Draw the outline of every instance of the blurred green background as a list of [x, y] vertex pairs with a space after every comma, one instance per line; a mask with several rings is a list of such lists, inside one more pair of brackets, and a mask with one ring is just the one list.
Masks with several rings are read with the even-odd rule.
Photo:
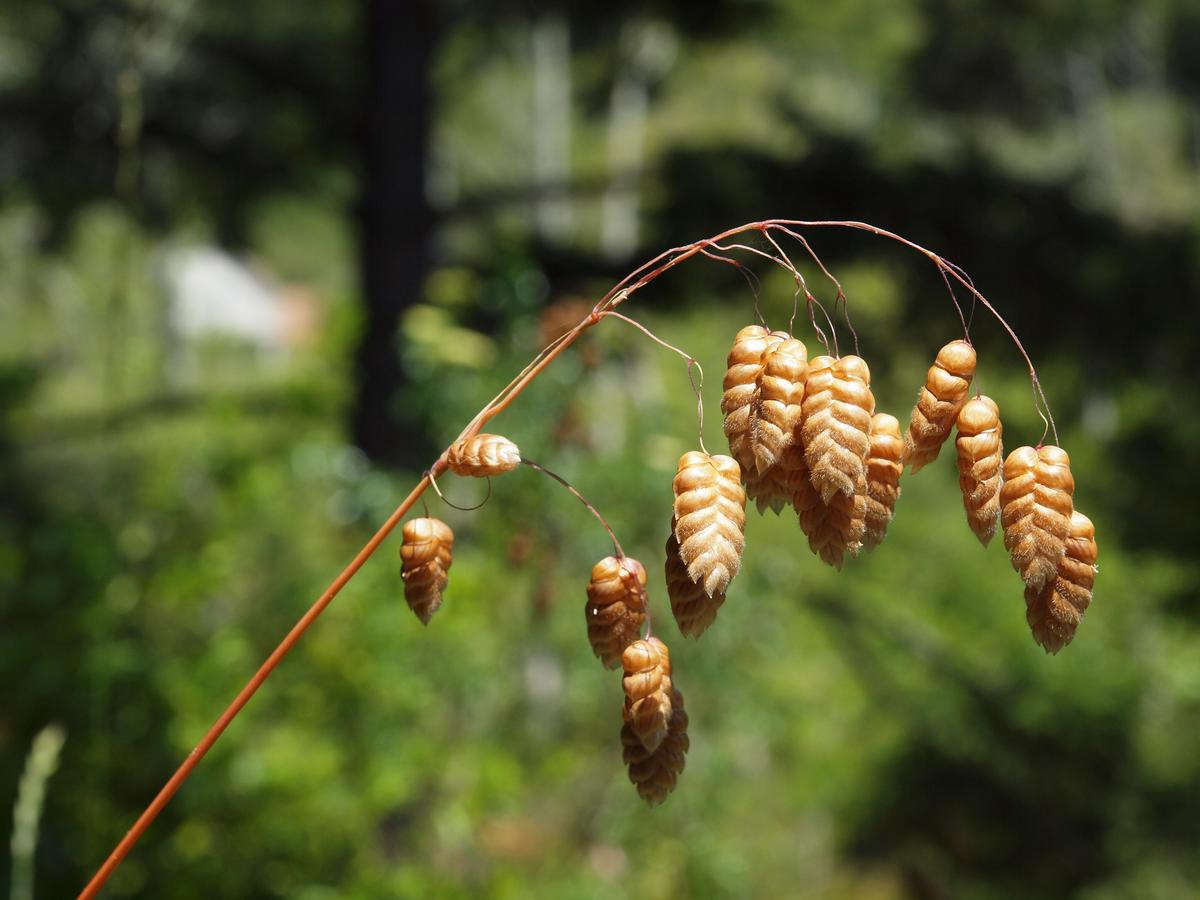
[[[976, 0], [737, 0], [632, 3], [151, 0], [5, 0], [0, 6], [0, 680], [0, 810], [23, 806], [0, 880], [18, 896], [73, 896], [252, 671], [466, 421], [547, 340], [643, 258], [742, 222], [769, 217], [865, 219], [929, 245], [965, 267], [1010, 320], [1036, 360], [1102, 550], [1095, 601], [1071, 647], [1049, 658], [1029, 638], [1020, 584], [998, 540], [984, 553], [964, 524], [951, 454], [909, 480], [887, 543], [836, 574], [810, 554], [792, 515], [750, 517], [744, 567], [714, 628], [698, 642], [683, 641], [670, 619], [660, 575], [676, 458], [695, 443], [695, 408], [683, 363], [615, 320], [593, 330], [495, 423], [530, 455], [575, 481], [652, 573], [651, 605], [691, 715], [692, 751], [676, 794], [651, 811], [628, 784], [619, 751], [621, 683], [590, 656], [582, 613], [590, 566], [610, 551], [604, 533], [572, 497], [529, 470], [503, 477], [475, 513], [427, 502], [458, 534], [446, 605], [427, 629], [404, 606], [395, 538], [367, 565], [247, 708], [113, 878], [108, 897], [492, 897], [1179, 898], [1200, 894], [1200, 647], [1197, 341], [1200, 313], [1200, 6], [1191, 1], [987, 4]], [[863, 234], [816, 231], [809, 236], [844, 284], [880, 407], [904, 420], [935, 349], [959, 330], [938, 274], [913, 253]], [[697, 259], [642, 292], [624, 309], [705, 364], [706, 440], [720, 448], [719, 377], [733, 332], [753, 319], [752, 294], [733, 268]], [[979, 388], [1000, 400], [1009, 447], [1041, 436], [1021, 358], [993, 320], [978, 310]], [[766, 321], [784, 327], [793, 301], [788, 279], [757, 264]], [[469, 507], [485, 485], [446, 477], [445, 494]]]

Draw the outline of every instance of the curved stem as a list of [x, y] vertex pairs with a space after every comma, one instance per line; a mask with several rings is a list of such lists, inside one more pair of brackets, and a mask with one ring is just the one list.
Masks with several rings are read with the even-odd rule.
[[[700, 250], [704, 256], [736, 267], [745, 279], [753, 295], [755, 314], [759, 324], [765, 325], [765, 321], [760, 308], [760, 294], [761, 282], [757, 275], [747, 266], [732, 257], [713, 252], [710, 246]], [[741, 247], [741, 249], [748, 249], [758, 253], [751, 248]], [[722, 250], [733, 249], [721, 247]], [[739, 248], [742, 245], [734, 245]]]
[[[898, 242], [928, 257], [942, 273], [957, 281], [994, 316], [1014, 342], [1028, 366], [1035, 397], [1042, 404], [1057, 443], [1057, 429], [1031, 359], [1012, 328], [959, 267], [926, 248], [885, 229], [858, 221], [770, 219], [733, 227], [717, 235], [667, 250], [641, 265], [612, 287], [576, 326], [544, 348], [464, 428], [454, 442], [476, 435], [487, 422], [504, 411], [543, 370], [590, 328], [636, 292], [681, 263], [701, 253], [728, 263], [737, 262], [712, 252], [738, 249], [764, 256], [798, 275], [797, 271], [769, 234], [770, 229], [786, 233], [803, 244], [821, 270], [837, 285], [837, 281], [816, 256], [805, 238], [793, 229], [815, 227], [841, 227], [860, 230]], [[107, 880], [221, 735], [312, 624], [391, 533], [436, 477], [447, 468], [445, 450], [428, 472], [281, 641], [194, 748], [132, 826], [79, 895], [82, 900], [95, 897]], [[743, 244], [724, 246], [719, 243], [737, 235], [754, 232], [764, 235], [780, 252], [782, 259]], [[612, 537], [618, 556], [624, 557], [617, 539], [600, 514], [565, 481], [532, 461], [522, 460], [563, 483], [591, 509]], [[804, 288], [812, 316], [812, 303], [821, 304]]]
[[989, 300], [976, 289], [970, 278], [966, 276], [958, 266], [947, 261], [936, 253], [894, 233], [866, 223], [851, 221], [830, 221], [826, 222], [796, 222], [792, 224], [820, 227], [825, 226], [854, 228], [896, 241], [917, 251], [929, 258], [941, 270], [948, 273], [965, 288], [969, 291], [972, 296], [988, 310], [1007, 333], [1026, 362], [1035, 394], [1040, 399], [1057, 444], [1058, 436], [1053, 417], [1032, 360], [1014, 330]]
[[[815, 332], [825, 348], [827, 354], [831, 352], [836, 357], [840, 356], [835, 323], [818, 299], [809, 290], [806, 281], [787, 254], [770, 233], [769, 228], [763, 228], [762, 233], [786, 262], [786, 267], [794, 276], [798, 289], [802, 289], [805, 295], [810, 321]], [[833, 342], [832, 351], [830, 347], [829, 336], [816, 324], [814, 306], [820, 309], [829, 327]], [[793, 234], [807, 247], [807, 241]], [[856, 349], [857, 353], [857, 335], [855, 335]], [[841, 291], [840, 284], [838, 284], [839, 296]], [[789, 320], [789, 332], [792, 325]], [[818, 259], [818, 264], [825, 268]], [[809, 247], [810, 254], [814, 255]]]
[[534, 461], [522, 456], [520, 461], [525, 465], [548, 476], [559, 483], [581, 502], [596, 518], [607, 532], [613, 543], [616, 557], [620, 560], [626, 556], [613, 530], [607, 521], [597, 509], [571, 484], [563, 477]]

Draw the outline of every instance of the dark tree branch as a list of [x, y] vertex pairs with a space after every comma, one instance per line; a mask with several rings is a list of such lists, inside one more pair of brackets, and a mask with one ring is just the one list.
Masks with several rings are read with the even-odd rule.
[[430, 66], [437, 35], [437, 18], [432, 0], [416, 0], [402, 5], [384, 0], [365, 0], [364, 22], [367, 65], [366, 105], [361, 126], [362, 195], [360, 199], [360, 248], [364, 311], [363, 328], [356, 356], [356, 399], [352, 423], [353, 441], [373, 460], [417, 465], [431, 454], [416, 429], [407, 427], [396, 401], [404, 380], [398, 353], [397, 332], [402, 311], [415, 303], [429, 265], [429, 237], [434, 221], [424, 191], [430, 112]]

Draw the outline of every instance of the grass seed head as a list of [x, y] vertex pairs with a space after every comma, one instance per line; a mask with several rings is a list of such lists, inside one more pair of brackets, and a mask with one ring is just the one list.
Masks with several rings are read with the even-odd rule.
[[587, 591], [586, 615], [588, 638], [594, 653], [608, 669], [618, 668], [625, 648], [638, 639], [646, 613], [646, 595], [647, 573], [641, 563], [630, 557], [617, 557], [609, 556], [597, 563], [593, 568]]
[[875, 401], [870, 389], [870, 373], [866, 362], [857, 356], [849, 355], [836, 360], [827, 356], [815, 357], [809, 364], [800, 431], [810, 478], [823, 503], [829, 504], [834, 493], [841, 493], [852, 499], [865, 479], [866, 462], [870, 449], [870, 430]]
[[783, 331], [770, 332], [761, 326], [751, 325], [738, 331], [727, 361], [722, 409], [725, 414], [724, 430], [729, 442], [731, 456], [738, 462], [748, 497], [756, 501], [760, 513], [769, 508], [778, 514], [790, 499], [777, 466], [785, 451], [795, 440], [801, 416], [808, 367], [806, 346]]
[[863, 545], [866, 529], [866, 476], [860, 476], [854, 494], [849, 496], [835, 491], [827, 504], [809, 479], [799, 485], [793, 500], [802, 530], [808, 539], [810, 549], [824, 562], [840, 570], [847, 552], [853, 556], [858, 554]]
[[739, 330], [727, 358], [727, 369], [724, 377], [721, 409], [725, 416], [723, 427], [730, 446], [730, 453], [745, 473], [755, 472], [753, 437], [760, 399], [760, 386], [764, 357], [769, 347], [779, 343], [787, 336], [782, 333], [773, 333], [758, 325], [750, 325]]
[[675, 536], [675, 520], [671, 519], [671, 530], [666, 546], [665, 578], [668, 595], [673, 615], [682, 635], [697, 638], [712, 624], [725, 600], [724, 591], [709, 596], [704, 587], [691, 579], [679, 553], [679, 544]]
[[679, 776], [685, 768], [686, 754], [690, 745], [687, 733], [688, 721], [681, 693], [673, 685], [670, 694], [671, 710], [666, 737], [656, 749], [651, 751], [646, 748], [630, 723], [624, 722], [621, 733], [624, 760], [628, 768], [629, 779], [635, 786], [640, 796], [651, 805], [660, 805], [674, 789]]
[[936, 458], [967, 398], [970, 384], [976, 369], [976, 352], [970, 344], [962, 340], [955, 340], [942, 347], [929, 371], [912, 413], [905, 441], [907, 463], [914, 474]]
[[865, 509], [865, 526], [864, 547], [869, 550], [877, 546], [884, 540], [900, 493], [899, 480], [903, 471], [903, 458], [904, 446], [898, 421], [895, 417], [885, 413], [877, 413], [871, 419], [870, 452], [867, 462], [867, 479]]
[[623, 684], [625, 695], [623, 715], [647, 751], [655, 752], [667, 737], [672, 710], [672, 685], [670, 659], [666, 645], [659, 638], [651, 637], [631, 643], [625, 650], [622, 657], [624, 672]]
[[808, 365], [805, 344], [788, 336], [767, 348], [764, 354], [757, 401], [757, 411], [751, 431], [751, 444], [754, 456], [755, 470], [761, 475], [777, 465], [785, 449], [793, 443], [795, 433], [801, 421]]
[[675, 536], [679, 544], [679, 553], [691, 579], [701, 585], [710, 597], [725, 592], [731, 579], [737, 574], [744, 545], [745, 506], [746, 496], [740, 481], [741, 470], [737, 462], [728, 456], [689, 451], [681, 457], [673, 483], [674, 495]]
[[1039, 591], [1031, 588], [1026, 588], [1027, 619], [1035, 641], [1052, 655], [1071, 642], [1084, 613], [1090, 604], [1097, 570], [1098, 549], [1092, 522], [1080, 512], [1073, 510], [1064, 556], [1060, 559], [1056, 577]]
[[448, 571], [452, 562], [453, 532], [445, 522], [435, 518], [426, 517], [408, 520], [402, 527], [402, 542], [400, 550], [405, 598], [410, 608], [424, 624], [428, 624], [433, 615], [441, 606], [443, 593], [448, 581]]
[[778, 515], [790, 501], [790, 495], [786, 488], [786, 478], [776, 465], [762, 474], [754, 470], [743, 471], [743, 480], [747, 498], [754, 501], [760, 514], [764, 514], [768, 509]]
[[497, 475], [513, 470], [520, 464], [521, 456], [517, 445], [503, 436], [485, 433], [458, 441], [450, 449], [447, 456], [448, 467], [456, 474], [461, 476], [482, 477]]
[[981, 395], [965, 403], [957, 417], [956, 449], [960, 488], [968, 524], [983, 546], [987, 546], [994, 535], [1000, 513], [1000, 492], [1003, 479], [1002, 425], [997, 404], [991, 398]]
[[1074, 484], [1067, 453], [1056, 446], [1044, 446], [1039, 449], [1025, 446], [1013, 450], [1005, 460], [1000, 498], [1002, 524], [1013, 567], [1021, 576], [1027, 586], [1039, 591], [1056, 577], [1059, 561], [1065, 553], [1065, 542], [1070, 532]]

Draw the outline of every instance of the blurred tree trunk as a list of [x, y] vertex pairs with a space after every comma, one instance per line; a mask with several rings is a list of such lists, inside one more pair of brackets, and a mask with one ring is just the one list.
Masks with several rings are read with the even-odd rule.
[[372, 460], [422, 466], [431, 454], [423, 435], [418, 434], [397, 404], [404, 378], [398, 354], [398, 327], [402, 312], [416, 301], [429, 264], [429, 238], [433, 217], [424, 193], [430, 112], [430, 67], [437, 26], [433, 0], [411, 0], [402, 4], [385, 0], [365, 0], [363, 20], [367, 73], [361, 136], [360, 260], [364, 308], [363, 329], [356, 356], [356, 394], [352, 426], [353, 440]]

